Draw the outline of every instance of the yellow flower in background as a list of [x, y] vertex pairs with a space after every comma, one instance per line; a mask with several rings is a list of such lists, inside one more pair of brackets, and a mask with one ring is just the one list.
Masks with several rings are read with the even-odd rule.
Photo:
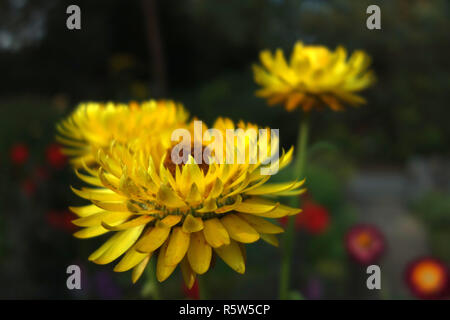
[[[113, 234], [103, 245], [90, 255], [89, 260], [99, 264], [107, 264], [122, 256], [113, 271], [122, 272], [132, 269], [132, 282], [137, 282], [151, 258], [156, 259], [156, 275], [159, 282], [166, 280], [179, 264], [186, 286], [191, 288], [197, 274], [203, 274], [209, 270], [213, 254], [218, 256], [237, 273], [245, 273], [245, 244], [256, 242], [261, 239], [277, 247], [278, 243], [275, 235], [284, 232], [279, 226], [270, 222], [266, 218], [278, 218], [299, 213], [300, 209], [289, 207], [268, 198], [278, 196], [296, 196], [306, 190], [301, 188], [303, 181], [293, 181], [285, 183], [267, 183], [271, 176], [261, 174], [261, 168], [265, 167], [273, 145], [278, 146], [278, 141], [268, 147], [265, 139], [259, 139], [255, 142], [263, 155], [257, 162], [231, 163], [215, 161], [213, 152], [208, 162], [196, 163], [193, 154], [189, 155], [187, 163], [176, 165], [172, 160], [173, 146], [164, 150], [151, 148], [145, 138], [136, 140], [129, 145], [113, 141], [108, 148], [99, 149], [97, 161], [100, 166], [97, 170], [84, 165], [85, 173], [79, 173], [79, 178], [95, 187], [73, 189], [76, 194], [85, 199], [90, 200], [91, 204], [80, 207], [71, 207], [72, 211], [80, 217], [72, 222], [84, 228], [74, 234], [79, 238], [89, 238], [108, 233]], [[259, 129], [254, 125], [240, 123], [236, 126], [231, 120], [219, 118], [213, 127], [224, 133], [226, 129]], [[287, 153], [283, 151], [277, 161], [279, 168], [283, 168], [292, 160], [292, 147]], [[231, 146], [238, 154], [250, 145], [247, 139], [243, 145], [235, 141]], [[210, 145], [201, 144], [202, 152]]]
[[164, 147], [170, 146], [170, 134], [175, 128], [185, 127], [188, 114], [182, 105], [171, 101], [159, 101], [151, 100], [140, 104], [133, 102], [126, 104], [107, 103], [103, 104], [91, 102], [80, 104], [70, 116], [57, 125], [58, 134], [56, 138], [64, 147], [63, 152], [70, 157], [74, 167], [81, 167], [82, 163], [89, 166], [95, 163], [98, 150], [109, 146], [112, 141], [119, 143], [128, 143], [139, 137], [154, 137], [147, 140], [149, 145], [158, 144]]
[[262, 87], [255, 95], [267, 99], [269, 105], [282, 103], [288, 112], [300, 107], [305, 111], [326, 106], [335, 111], [343, 110], [343, 104], [347, 103], [353, 106], [357, 106], [365, 103], [365, 99], [357, 93], [370, 86], [375, 80], [373, 72], [368, 69], [372, 59], [363, 51], [357, 50], [348, 59], [346, 49], [339, 45], [334, 52], [323, 46], [311, 46], [305, 45], [301, 42], [296, 42], [289, 61], [286, 61], [282, 50], [278, 49], [274, 54], [267, 50], [260, 52], [260, 58], [262, 65], [253, 65], [255, 82]]

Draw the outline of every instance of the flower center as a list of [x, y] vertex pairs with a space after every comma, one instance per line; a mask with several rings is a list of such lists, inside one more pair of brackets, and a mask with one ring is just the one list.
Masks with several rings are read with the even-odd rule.
[[356, 240], [360, 247], [365, 248], [370, 248], [372, 244], [372, 239], [371, 235], [367, 232], [363, 232], [359, 234]]
[[[189, 154], [185, 154], [184, 149], [185, 151], [184, 147], [179, 149], [178, 157], [182, 160], [181, 164], [175, 164], [172, 160], [172, 152], [174, 148], [173, 146], [172, 148], [168, 149], [166, 155], [164, 162], [164, 167], [169, 170], [173, 177], [175, 177], [176, 171], [176, 167], [179, 166], [184, 166], [187, 162], [189, 158]], [[197, 164], [202, 171], [205, 176], [208, 173], [209, 165], [203, 161], [203, 155], [206, 148], [208, 147], [202, 146], [201, 155], [201, 163]], [[191, 145], [192, 146], [188, 149], [191, 151], [190, 155], [195, 158], [194, 149], [195, 148]]]

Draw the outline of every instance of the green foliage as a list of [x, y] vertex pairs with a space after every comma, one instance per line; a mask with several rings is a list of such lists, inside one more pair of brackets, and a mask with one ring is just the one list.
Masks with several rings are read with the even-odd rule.
[[450, 252], [447, 245], [450, 243], [450, 196], [448, 193], [440, 192], [431, 192], [413, 204], [413, 209], [417, 217], [423, 222], [427, 229], [432, 251], [436, 256], [441, 258], [450, 263]]

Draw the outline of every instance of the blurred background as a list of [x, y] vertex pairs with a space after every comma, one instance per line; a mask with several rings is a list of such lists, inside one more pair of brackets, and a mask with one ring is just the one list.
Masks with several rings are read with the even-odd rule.
[[[340, 113], [329, 112], [313, 113], [311, 141], [306, 170], [308, 193], [304, 200], [304, 212], [296, 222], [296, 242], [292, 284], [293, 298], [318, 299], [407, 299], [422, 297], [407, 272], [421, 261], [433, 261], [447, 271], [450, 260], [450, 136], [448, 94], [450, 87], [450, 3], [445, 0], [289, 0], [172, 0], [112, 1], [0, 0], [0, 298], [112, 299], [119, 298], [153, 298], [144, 278], [133, 287], [130, 273], [112, 273], [112, 265], [98, 266], [88, 262], [87, 257], [104, 239], [77, 240], [70, 235], [75, 230], [67, 206], [83, 204], [68, 188], [77, 181], [54, 139], [55, 123], [71, 112], [78, 102], [89, 100], [126, 102], [151, 98], [170, 98], [183, 102], [191, 114], [211, 124], [217, 116], [223, 116], [278, 128], [285, 148], [295, 144], [300, 113], [288, 113], [281, 107], [268, 107], [265, 101], [256, 97], [251, 65], [257, 61], [259, 50], [282, 48], [288, 55], [295, 41], [330, 46], [344, 45], [348, 50], [363, 49], [372, 56], [377, 83], [363, 93], [369, 102], [366, 106]], [[235, 273], [220, 260], [206, 275], [209, 297], [220, 299], [273, 299], [277, 297], [280, 250], [259, 242], [248, 248], [247, 270], [244, 276]], [[198, 291], [183, 288], [180, 272], [176, 271], [160, 288], [162, 299], [198, 298]], [[82, 267], [82, 290], [67, 290], [66, 285], [66, 267], [72, 263]], [[382, 290], [368, 290], [366, 286], [366, 267], [369, 263], [381, 265]], [[366, 7], [376, 3], [381, 9], [381, 30], [367, 30]], [[68, 30], [66, 9], [71, 3], [81, 7], [81, 30]], [[281, 181], [293, 178], [288, 167], [274, 178]]]

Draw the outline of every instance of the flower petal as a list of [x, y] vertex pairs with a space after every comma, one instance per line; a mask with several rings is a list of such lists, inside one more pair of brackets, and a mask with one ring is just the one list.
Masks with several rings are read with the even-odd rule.
[[195, 282], [196, 275], [191, 268], [186, 258], [185, 258], [181, 261], [180, 266], [183, 278], [184, 281], [187, 288], [190, 289], [191, 289]]
[[176, 265], [182, 260], [186, 253], [189, 247], [190, 239], [190, 233], [185, 233], [182, 229], [182, 227], [177, 227], [172, 230], [170, 237], [165, 260], [167, 265]]
[[245, 263], [243, 255], [241, 250], [237, 242], [233, 240], [230, 240], [230, 244], [219, 247], [214, 249], [218, 256], [228, 265], [237, 272], [242, 274], [245, 273]]
[[247, 214], [239, 214], [239, 216], [249, 223], [258, 233], [275, 234], [281, 233], [285, 231], [280, 227], [262, 218], [255, 216]]
[[168, 241], [166, 241], [162, 246], [159, 252], [156, 269], [156, 275], [157, 279], [159, 282], [163, 282], [165, 280], [172, 274], [176, 267], [176, 265], [168, 265], [166, 262], [166, 253], [168, 245]]
[[151, 257], [152, 253], [141, 253], [135, 250], [135, 247], [127, 251], [123, 258], [120, 261], [114, 268], [115, 273], [116, 272], [122, 272], [127, 271], [137, 265], [147, 257]]
[[98, 264], [106, 264], [111, 262], [116, 259], [130, 248], [136, 241], [138, 239], [144, 228], [144, 226], [139, 226], [122, 231], [121, 231], [116, 234], [116, 238], [107, 250], [100, 256], [93, 261]]
[[148, 253], [154, 251], [160, 247], [166, 240], [169, 234], [171, 229], [167, 227], [162, 227], [156, 226], [149, 229], [141, 238], [136, 245], [136, 250], [143, 253]]
[[151, 255], [149, 255], [141, 261], [138, 265], [133, 268], [132, 275], [132, 282], [133, 284], [137, 282], [143, 273], [151, 257]]
[[229, 245], [230, 241], [229, 235], [227, 231], [219, 220], [218, 218], [213, 218], [204, 221], [204, 228], [203, 232], [206, 240], [211, 246], [215, 248], [219, 247], [223, 245]]
[[221, 222], [227, 230], [230, 237], [235, 240], [239, 242], [246, 243], [251, 243], [256, 241], [260, 238], [258, 232], [243, 219], [234, 214], [228, 214], [220, 220]]
[[191, 234], [190, 244], [187, 255], [191, 268], [198, 274], [202, 274], [208, 271], [211, 262], [212, 252], [212, 248], [207, 242], [204, 236], [203, 232], [196, 232]]
[[190, 214], [188, 215], [187, 215], [183, 223], [183, 231], [187, 233], [195, 232], [200, 231], [204, 228], [203, 220], [199, 217], [194, 217]]
[[82, 239], [95, 237], [106, 233], [110, 231], [106, 229], [100, 225], [98, 226], [84, 228], [78, 231], [73, 234], [76, 238], [78, 238]]
[[260, 234], [261, 239], [270, 244], [276, 247], [278, 247], [279, 246], [279, 242], [277, 237], [273, 234]]

